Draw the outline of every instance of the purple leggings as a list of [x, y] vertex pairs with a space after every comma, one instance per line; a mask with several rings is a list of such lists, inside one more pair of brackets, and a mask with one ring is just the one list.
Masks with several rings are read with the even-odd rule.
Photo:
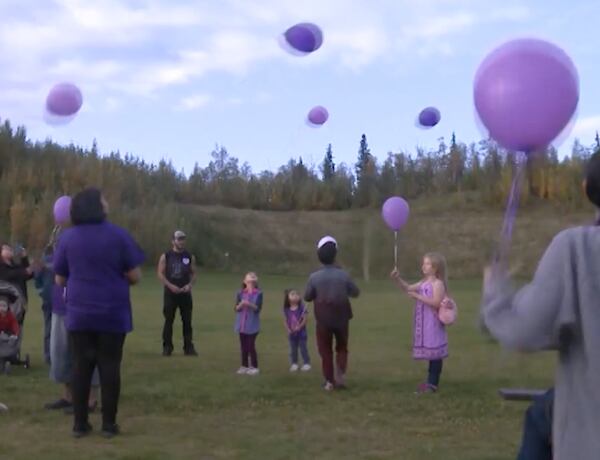
[[255, 344], [258, 333], [253, 334], [249, 334], [239, 333], [240, 340], [241, 354], [241, 362], [243, 367], [251, 367], [258, 368], [258, 361], [256, 349]]

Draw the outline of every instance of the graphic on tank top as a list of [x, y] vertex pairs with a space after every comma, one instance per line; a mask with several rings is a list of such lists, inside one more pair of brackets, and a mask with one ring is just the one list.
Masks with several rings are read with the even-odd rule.
[[166, 254], [167, 264], [166, 275], [168, 280], [176, 284], [181, 284], [183, 286], [189, 282], [191, 277], [191, 258], [190, 254], [186, 252], [182, 253], [177, 253], [172, 251]]

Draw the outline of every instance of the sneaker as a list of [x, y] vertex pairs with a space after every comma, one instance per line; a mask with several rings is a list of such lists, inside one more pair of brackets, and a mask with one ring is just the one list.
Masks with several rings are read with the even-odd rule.
[[294, 363], [295, 364], [292, 364], [289, 370], [291, 372], [296, 372], [300, 369], [299, 368], [298, 364]]
[[259, 369], [257, 368], [249, 367], [247, 371], [247, 375], [249, 375], [254, 376], [259, 374]]
[[62, 398], [58, 400], [51, 403], [47, 403], [44, 407], [48, 410], [58, 410], [67, 408], [72, 406], [72, 403]]
[[311, 365], [307, 363], [308, 364], [305, 364], [301, 367], [301, 371], [306, 372], [310, 371], [311, 369]]
[[243, 375], [248, 374], [249, 368], [242, 366], [235, 372], [239, 375]]
[[101, 433], [104, 438], [112, 438], [120, 434], [120, 428], [118, 424], [114, 423], [112, 424], [103, 424], [102, 431]]
[[92, 429], [92, 425], [88, 422], [81, 426], [74, 426], [72, 434], [73, 434], [73, 437], [77, 438], [81, 438], [91, 433]]
[[323, 386], [324, 390], [327, 391], [332, 391], [334, 390], [334, 386], [331, 382], [327, 381]]
[[162, 357], [163, 356], [168, 357], [172, 355], [173, 349], [172, 347], [163, 347]]
[[434, 393], [437, 391], [437, 387], [433, 385], [427, 383], [423, 383], [418, 386], [416, 392], [415, 390], [415, 394], [419, 394]]

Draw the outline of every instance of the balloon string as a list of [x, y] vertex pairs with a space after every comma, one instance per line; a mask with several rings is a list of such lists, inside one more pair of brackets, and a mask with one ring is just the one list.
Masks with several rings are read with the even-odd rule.
[[395, 231], [394, 234], [395, 239], [394, 250], [394, 267], [397, 271], [398, 265], [398, 231]]
[[499, 269], [507, 267], [507, 262], [512, 236], [514, 224], [519, 203], [526, 162], [526, 154], [522, 152], [517, 152], [514, 161], [515, 168], [513, 178], [505, 212], [503, 224], [500, 237], [499, 247], [495, 256], [493, 266], [497, 273]]

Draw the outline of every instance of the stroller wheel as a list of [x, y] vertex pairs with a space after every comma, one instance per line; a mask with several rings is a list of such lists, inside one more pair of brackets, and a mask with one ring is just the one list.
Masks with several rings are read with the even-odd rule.
[[26, 354], [25, 356], [24, 367], [25, 369], [29, 369], [30, 367], [30, 358], [29, 354]]

